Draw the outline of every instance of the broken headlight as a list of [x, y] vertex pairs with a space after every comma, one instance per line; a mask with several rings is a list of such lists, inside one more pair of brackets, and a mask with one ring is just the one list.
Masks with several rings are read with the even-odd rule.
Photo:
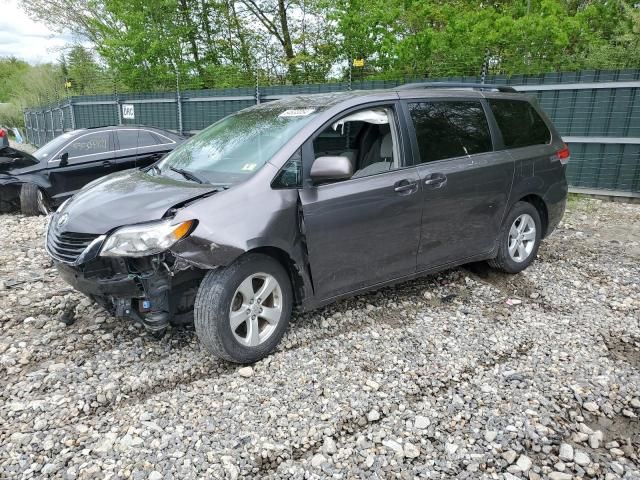
[[100, 253], [101, 256], [114, 256], [141, 257], [160, 253], [166, 250], [178, 241], [188, 236], [196, 225], [196, 220], [191, 220], [177, 224], [170, 220], [123, 227], [114, 231], [106, 240]]

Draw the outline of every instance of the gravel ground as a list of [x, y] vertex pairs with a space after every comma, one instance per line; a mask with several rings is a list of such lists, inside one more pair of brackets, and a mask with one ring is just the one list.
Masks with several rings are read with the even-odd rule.
[[231, 365], [207, 356], [191, 328], [171, 330], [158, 342], [136, 326], [112, 318], [61, 282], [42, 249], [44, 218], [0, 215], [0, 478], [58, 477], [73, 478], [381, 478], [640, 478], [640, 422], [640, 206], [573, 199], [560, 229], [543, 244], [535, 264], [519, 276], [499, 275], [478, 264], [351, 299], [309, 314], [297, 315], [277, 352], [251, 367]]

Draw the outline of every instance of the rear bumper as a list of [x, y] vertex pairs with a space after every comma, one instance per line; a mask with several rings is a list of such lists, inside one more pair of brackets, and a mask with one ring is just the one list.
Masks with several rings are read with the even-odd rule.
[[562, 181], [554, 183], [548, 190], [543, 199], [547, 208], [548, 217], [547, 228], [545, 232], [545, 237], [551, 234], [556, 229], [564, 214], [566, 206], [568, 193], [568, 185], [563, 175]]

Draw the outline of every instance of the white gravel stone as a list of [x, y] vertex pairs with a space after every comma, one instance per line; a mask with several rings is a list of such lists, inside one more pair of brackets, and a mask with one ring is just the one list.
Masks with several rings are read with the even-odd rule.
[[592, 401], [588, 402], [586, 402], [583, 404], [583, 408], [588, 411], [591, 412], [595, 412], [599, 410], [599, 408], [598, 404]]
[[549, 479], [552, 480], [572, 480], [573, 476], [571, 473], [567, 473], [554, 471], [554, 472], [549, 473]]
[[573, 461], [574, 453], [573, 447], [569, 444], [564, 443], [560, 445], [559, 456], [559, 458], [564, 461], [569, 462]]
[[374, 422], [379, 420], [380, 418], [380, 414], [378, 410], [372, 410], [367, 414], [367, 418], [369, 422]]
[[616, 461], [612, 462], [611, 462], [610, 466], [611, 468], [615, 473], [619, 475], [623, 475], [625, 470], [623, 465], [618, 462], [614, 462]]
[[330, 455], [332, 455], [336, 453], [337, 452], [337, 448], [335, 440], [331, 437], [325, 437], [324, 439], [324, 443], [323, 448], [324, 452]]
[[589, 436], [589, 446], [594, 449], [598, 449], [600, 446], [603, 440], [603, 435], [602, 431], [598, 430]]
[[508, 450], [502, 454], [502, 457], [506, 460], [508, 464], [512, 464], [516, 459], [517, 458], [517, 454], [516, 452], [512, 450]]
[[151, 480], [162, 480], [163, 476], [160, 472], [156, 471], [153, 471], [149, 474], [148, 479]]
[[314, 467], [318, 467], [324, 463], [325, 463], [326, 459], [325, 458], [322, 454], [318, 453], [312, 457], [311, 464]]
[[486, 432], [485, 430], [484, 438], [487, 442], [491, 443], [492, 442], [496, 439], [497, 435], [497, 431], [493, 430], [487, 430]]
[[413, 444], [409, 442], [405, 442], [403, 446], [403, 448], [404, 456], [408, 458], [415, 458], [419, 456], [420, 454], [420, 449], [416, 446]]
[[525, 455], [521, 455], [518, 459], [516, 463], [517, 467], [523, 472], [527, 472], [531, 467], [532, 465], [532, 461], [529, 457]]
[[453, 455], [458, 449], [458, 445], [450, 443], [447, 443], [445, 446], [445, 450], [449, 455]]
[[[193, 328], [173, 327], [158, 341], [132, 322], [117, 318], [63, 282], [42, 248], [45, 217], [0, 214], [0, 361], [0, 424], [4, 433], [0, 445], [0, 478], [108, 478], [152, 479], [235, 478], [303, 479], [330, 478], [525, 478], [529, 480], [593, 478], [609, 480], [640, 478], [636, 444], [626, 445], [640, 411], [640, 378], [635, 367], [640, 356], [640, 205], [571, 199], [559, 228], [542, 243], [536, 261], [519, 275], [504, 275], [480, 265], [462, 266], [304, 313], [295, 312], [279, 347], [253, 366], [236, 366], [212, 357], [199, 343]], [[589, 463], [559, 454], [563, 442], [586, 453]]]
[[582, 466], [586, 466], [590, 464], [591, 462], [589, 455], [585, 452], [581, 450], [577, 450], [574, 455], [574, 462], [578, 465]]
[[420, 429], [421, 430], [425, 429], [429, 427], [431, 423], [429, 419], [429, 418], [422, 416], [418, 415], [415, 419], [414, 425], [416, 429]]
[[386, 439], [382, 441], [382, 445], [393, 451], [397, 454], [403, 454], [403, 448], [401, 444], [391, 439]]

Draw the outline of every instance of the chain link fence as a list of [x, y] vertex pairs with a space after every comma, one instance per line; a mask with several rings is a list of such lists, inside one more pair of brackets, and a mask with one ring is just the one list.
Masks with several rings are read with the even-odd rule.
[[[510, 85], [523, 92], [534, 96], [551, 118], [571, 148], [572, 156], [568, 171], [568, 179], [574, 190], [589, 193], [640, 197], [640, 70], [586, 70], [574, 72], [514, 75], [491, 75], [491, 69], [462, 64], [454, 76], [430, 77], [410, 75], [385, 78], [378, 72], [370, 72], [363, 68], [350, 68], [333, 81], [326, 81], [326, 74], [316, 83], [313, 75], [301, 75], [297, 84], [287, 84], [286, 76], [268, 75], [261, 71], [252, 76], [238, 75], [220, 79], [175, 78], [171, 89], [167, 80], [153, 92], [130, 92], [108, 75], [84, 80], [83, 85], [74, 87], [75, 96], [69, 90], [57, 91], [55, 100], [24, 111], [27, 141], [39, 147], [64, 132], [80, 128], [130, 124], [154, 126], [189, 136], [226, 116], [244, 108], [290, 95], [350, 90], [391, 88], [408, 82], [431, 81], [482, 82]], [[201, 88], [212, 84], [238, 85], [238, 88]], [[481, 75], [466, 74], [475, 71]]]

